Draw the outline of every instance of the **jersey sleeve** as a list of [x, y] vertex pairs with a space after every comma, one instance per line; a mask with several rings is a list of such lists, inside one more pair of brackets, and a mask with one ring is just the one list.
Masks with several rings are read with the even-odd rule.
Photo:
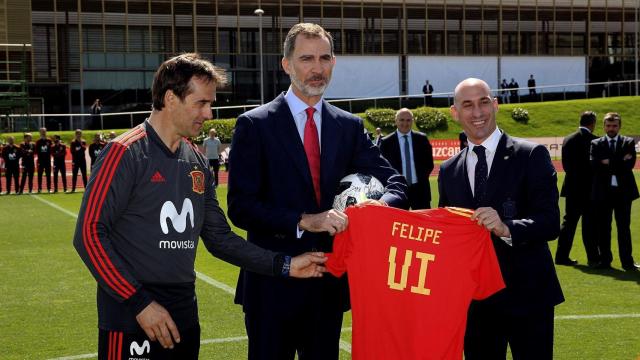
[[230, 227], [226, 217], [223, 211], [220, 207], [216, 196], [213, 177], [208, 169], [205, 169], [206, 178], [204, 223], [200, 234], [204, 244], [207, 249], [212, 255], [225, 261], [250, 271], [266, 275], [278, 275], [282, 269], [275, 269], [276, 263], [275, 259], [278, 254], [274, 252], [261, 248], [256, 245], [245, 240], [233, 232]]
[[131, 274], [127, 266], [118, 253], [111, 238], [113, 225], [125, 210], [134, 187], [136, 177], [133, 156], [127, 147], [117, 142], [112, 142], [106, 147], [103, 155], [98, 158], [92, 170], [92, 174], [83, 198], [73, 240], [74, 247], [102, 289], [119, 302], [129, 301], [136, 313], [142, 311], [151, 301], [150, 297], [141, 289], [141, 285]]
[[333, 275], [336, 277], [342, 276], [347, 270], [347, 262], [352, 250], [351, 244], [352, 238], [351, 233], [354, 228], [354, 218], [352, 208], [348, 208], [346, 213], [350, 221], [349, 225], [346, 230], [336, 235], [334, 239], [332, 252], [326, 254], [327, 258], [328, 258], [325, 264], [326, 269]]
[[505, 286], [497, 258], [489, 233], [483, 229], [482, 234], [479, 240], [481, 241], [478, 256], [477, 266], [473, 270], [472, 274], [477, 285], [472, 299], [481, 300], [486, 298], [504, 288]]

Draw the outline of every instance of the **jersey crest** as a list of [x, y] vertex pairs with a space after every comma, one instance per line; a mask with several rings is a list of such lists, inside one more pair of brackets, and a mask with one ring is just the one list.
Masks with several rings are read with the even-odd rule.
[[196, 170], [195, 171], [191, 171], [190, 173], [192, 180], [192, 189], [195, 193], [202, 194], [205, 192], [205, 179], [204, 174], [202, 171]]

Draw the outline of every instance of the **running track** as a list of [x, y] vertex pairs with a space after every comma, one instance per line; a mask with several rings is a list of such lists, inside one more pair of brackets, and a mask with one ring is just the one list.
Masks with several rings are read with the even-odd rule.
[[[71, 179], [72, 175], [71, 161], [68, 159], [66, 163], [67, 167], [67, 185], [69, 191], [71, 188]], [[223, 170], [225, 166], [222, 166], [219, 174], [220, 180], [220, 184], [227, 184], [228, 180], [228, 173]], [[2, 171], [2, 177], [0, 181], [2, 192], [4, 192], [7, 190], [6, 183], [6, 179], [4, 175], [4, 168]], [[560, 160], [554, 160], [553, 162], [554, 166], [559, 173], [564, 171]], [[77, 190], [80, 189], [81, 190], [84, 188], [82, 182], [80, 174], [78, 174], [77, 185]], [[434, 169], [431, 174], [431, 176], [437, 176], [439, 172], [439, 164], [436, 164]], [[34, 175], [34, 191], [37, 190], [37, 169]], [[635, 165], [634, 169], [640, 170], [640, 161], [637, 161]], [[46, 181], [43, 173], [43, 188], [46, 188]], [[62, 191], [62, 186], [60, 178], [59, 181], [59, 191]], [[52, 175], [52, 189], [53, 187], [53, 173]], [[25, 184], [26, 189], [28, 185]]]

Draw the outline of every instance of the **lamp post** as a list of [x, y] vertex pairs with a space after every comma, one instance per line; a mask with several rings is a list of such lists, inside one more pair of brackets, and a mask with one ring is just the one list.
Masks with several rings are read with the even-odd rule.
[[257, 15], [259, 18], [259, 47], [260, 69], [260, 96], [261, 104], [264, 104], [264, 90], [263, 81], [264, 77], [263, 72], [264, 72], [263, 67], [263, 52], [262, 21], [262, 16], [265, 12], [260, 8], [254, 10], [254, 15]]
[[635, 17], [635, 32], [634, 39], [635, 47], [634, 51], [635, 55], [635, 94], [636, 96], [640, 95], [639, 88], [640, 87], [639, 80], [639, 69], [638, 71], [639, 63], [639, 41], [640, 43], [639, 34], [639, 26], [638, 22], [640, 21], [639, 14], [640, 0], [636, 0]]

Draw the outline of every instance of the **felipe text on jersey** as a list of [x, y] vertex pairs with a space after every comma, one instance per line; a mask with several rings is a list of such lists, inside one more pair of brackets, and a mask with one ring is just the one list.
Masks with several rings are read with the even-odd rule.
[[[439, 245], [439, 239], [442, 231], [399, 222], [393, 222], [391, 233], [392, 237], [422, 242], [429, 242], [435, 245]], [[396, 263], [397, 247], [391, 246], [389, 250], [389, 255], [388, 259], [389, 263], [388, 281], [388, 286], [392, 289], [402, 291], [406, 289], [407, 285], [409, 272], [414, 256], [414, 252], [410, 249], [405, 250], [404, 262], [401, 270], [400, 281], [396, 283]], [[410, 292], [422, 295], [430, 295], [431, 291], [426, 285], [426, 278], [429, 262], [435, 262], [435, 254], [416, 251], [415, 258], [420, 260], [420, 267], [416, 286], [410, 286]]]

